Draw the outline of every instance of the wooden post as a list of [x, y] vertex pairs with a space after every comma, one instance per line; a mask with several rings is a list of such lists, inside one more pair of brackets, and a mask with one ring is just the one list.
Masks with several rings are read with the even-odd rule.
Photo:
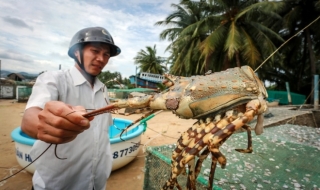
[[286, 82], [286, 87], [288, 98], [288, 105], [292, 105], [291, 95], [290, 92], [289, 84], [290, 83]]
[[314, 109], [319, 109], [319, 92], [318, 87], [319, 89], [318, 84], [319, 77], [318, 75], [314, 75]]

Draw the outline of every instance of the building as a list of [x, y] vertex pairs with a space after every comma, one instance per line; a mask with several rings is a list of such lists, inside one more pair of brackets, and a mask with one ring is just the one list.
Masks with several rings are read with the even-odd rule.
[[150, 73], [142, 72], [140, 74], [140, 78], [153, 82], [158, 83], [162, 83], [165, 78], [163, 75]]
[[136, 85], [137, 89], [138, 87], [141, 88], [146, 88], [153, 89], [157, 90], [158, 88], [157, 84], [160, 82], [157, 82], [146, 79], [141, 78], [137, 76], [132, 75], [132, 76], [129, 77], [130, 81], [131, 84]]
[[12, 73], [8, 75], [8, 79], [9, 79], [16, 81], [22, 81], [26, 78], [25, 77], [18, 73]]

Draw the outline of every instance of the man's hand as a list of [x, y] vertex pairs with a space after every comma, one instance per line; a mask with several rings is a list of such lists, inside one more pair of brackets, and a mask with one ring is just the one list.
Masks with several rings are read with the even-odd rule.
[[[22, 122], [22, 127], [23, 131], [31, 133], [31, 136], [34, 136], [38, 139], [44, 141], [48, 143], [60, 144], [69, 142], [75, 139], [77, 136], [79, 134], [90, 127], [90, 122], [94, 117], [86, 118], [82, 116], [86, 112], [84, 107], [80, 106], [73, 107], [62, 102], [58, 101], [52, 101], [46, 103], [44, 109], [35, 108], [28, 113], [31, 108], [27, 109]], [[32, 117], [38, 117], [34, 120], [32, 122]], [[24, 117], [31, 117], [27, 119]], [[33, 129], [29, 128], [33, 126]], [[38, 111], [33, 110], [38, 109]], [[23, 128], [28, 128], [24, 130]]]

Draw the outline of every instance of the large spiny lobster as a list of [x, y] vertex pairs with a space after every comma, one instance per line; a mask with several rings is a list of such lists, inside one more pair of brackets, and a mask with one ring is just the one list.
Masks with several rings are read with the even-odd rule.
[[[86, 114], [86, 116], [92, 116], [109, 110], [129, 107], [138, 108], [149, 107], [154, 110], [160, 109], [165, 110], [172, 110], [174, 114], [186, 119], [191, 118], [199, 119], [195, 124], [182, 134], [172, 155], [171, 166], [171, 173], [170, 177], [163, 186], [162, 189], [172, 189], [175, 187], [182, 189], [177, 180], [177, 176], [186, 171], [186, 164], [188, 167], [188, 172], [187, 189], [196, 189], [195, 181], [200, 171], [202, 162], [211, 152], [212, 162], [209, 178], [209, 185], [208, 189], [212, 189], [212, 185], [217, 161], [223, 169], [226, 165], [226, 158], [218, 149], [235, 131], [242, 128], [246, 130], [248, 134], [248, 145], [247, 149], [235, 149], [239, 152], [252, 153], [251, 128], [246, 124], [258, 116], [254, 132], [258, 135], [263, 132], [263, 114], [267, 108], [265, 98], [267, 98], [267, 93], [263, 84], [248, 65], [240, 68], [234, 68], [202, 76], [197, 76], [185, 77], [166, 75], [167, 80], [163, 83], [169, 87], [166, 91], [153, 95], [147, 95], [143, 97], [138, 97], [125, 100], [118, 100], [110, 105], [105, 109], [98, 110]], [[195, 164], [195, 156], [200, 157]]]

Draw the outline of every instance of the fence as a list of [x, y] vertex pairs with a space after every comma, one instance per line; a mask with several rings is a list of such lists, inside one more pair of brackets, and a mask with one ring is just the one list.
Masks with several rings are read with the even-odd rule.
[[112, 99], [125, 99], [129, 98], [131, 93], [137, 92], [145, 94], [151, 94], [156, 92], [156, 90], [145, 88], [136, 88], [132, 89], [108, 89], [108, 94], [111, 100]]
[[17, 86], [16, 90], [17, 88], [16, 98], [18, 101], [19, 102], [24, 102], [28, 101], [29, 98], [32, 92], [32, 87], [22, 86]]
[[22, 102], [27, 101], [29, 97], [31, 94], [33, 84], [32, 83], [20, 82], [9, 80], [0, 80], [0, 98], [7, 99], [17, 99], [17, 100]]

